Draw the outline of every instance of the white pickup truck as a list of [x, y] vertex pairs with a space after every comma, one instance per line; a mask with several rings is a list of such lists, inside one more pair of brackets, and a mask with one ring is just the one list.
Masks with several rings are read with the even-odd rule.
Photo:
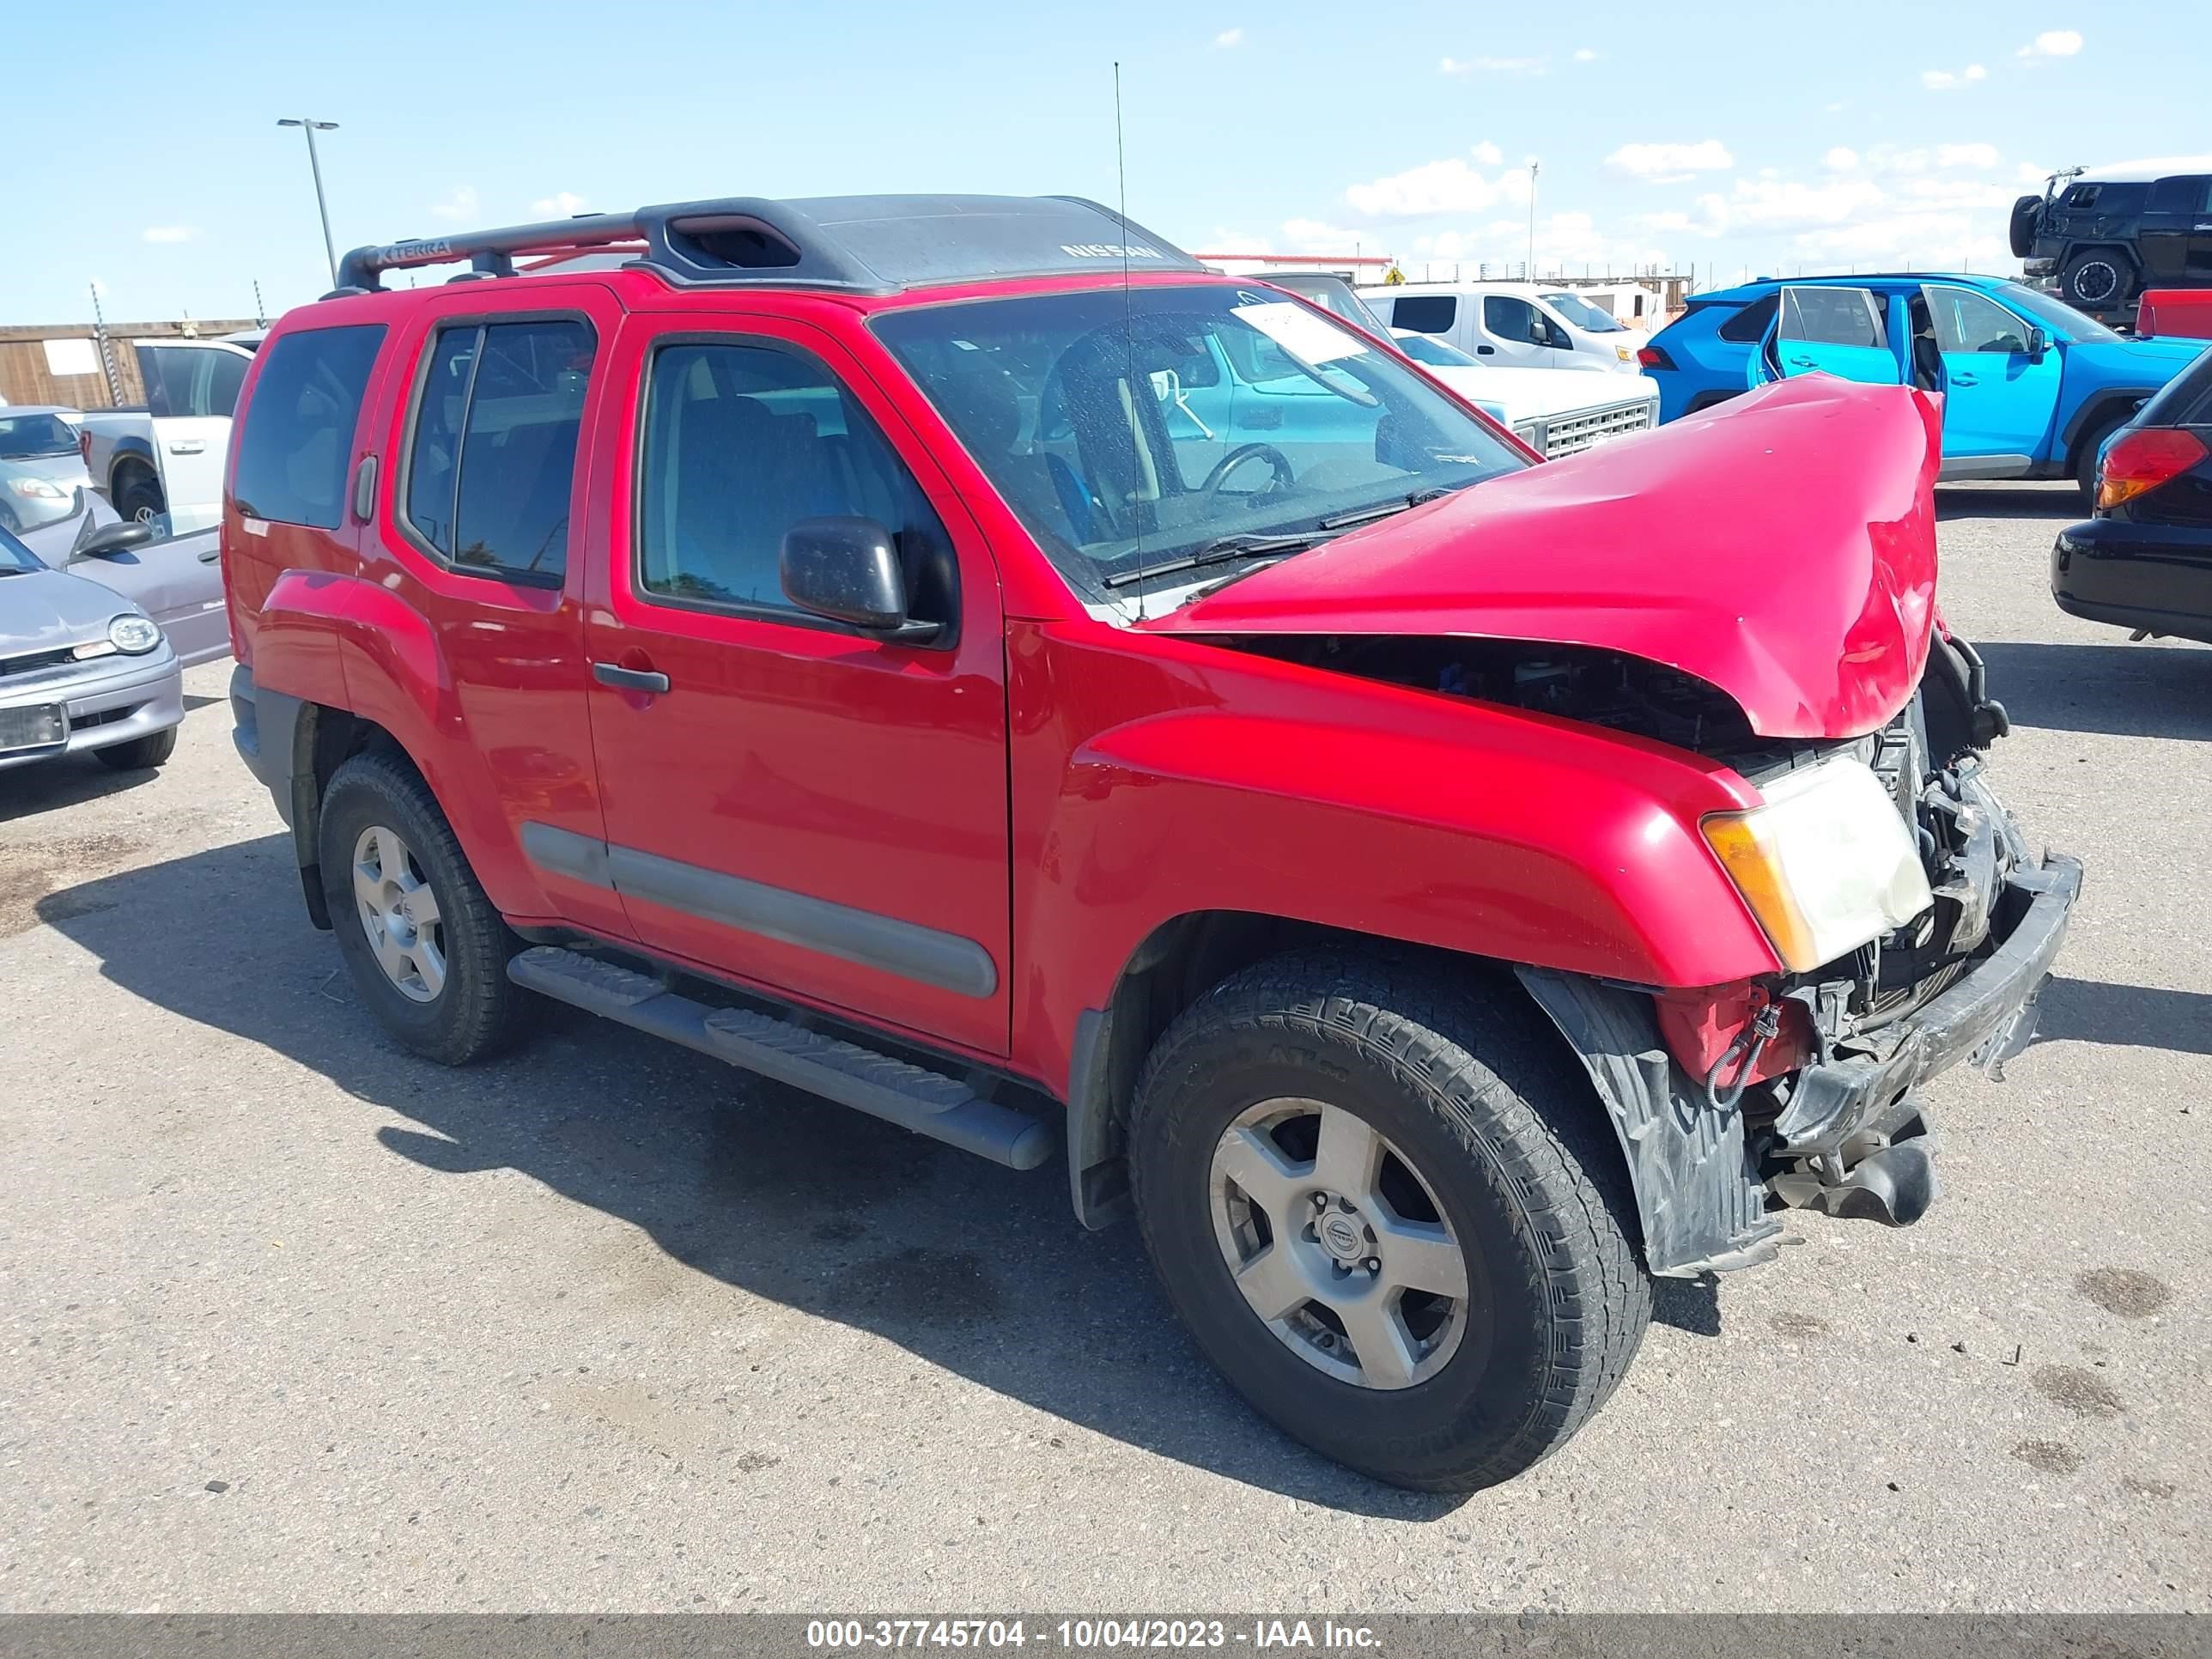
[[1523, 366], [1498, 367], [1479, 361], [1436, 336], [1384, 324], [1344, 279], [1325, 272], [1268, 272], [1260, 280], [1285, 289], [1391, 343], [1442, 383], [1490, 415], [1547, 459], [1554, 459], [1657, 426], [1659, 394], [1656, 381], [1640, 373], [1617, 374], [1603, 370], [1565, 373]]
[[132, 341], [149, 399], [143, 407], [86, 412], [80, 424], [80, 447], [92, 483], [124, 519], [148, 521], [165, 514], [179, 533], [217, 520], [234, 406], [261, 335], [253, 332], [209, 340], [169, 338]]

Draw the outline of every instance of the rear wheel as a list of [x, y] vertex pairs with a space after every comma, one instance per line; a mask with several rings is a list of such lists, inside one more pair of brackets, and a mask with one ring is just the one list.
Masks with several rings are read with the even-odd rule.
[[1511, 1478], [1564, 1443], [1591, 1416], [1624, 1376], [1650, 1317], [1650, 1286], [1632, 1239], [1633, 1210], [1618, 1150], [1583, 1078], [1509, 983], [1492, 1000], [1410, 962], [1304, 954], [1272, 960], [1229, 979], [1180, 1017], [1158, 1043], [1140, 1080], [1129, 1134], [1136, 1202], [1149, 1253], [1173, 1303], [1210, 1358], [1261, 1413], [1300, 1440], [1349, 1467], [1401, 1486], [1469, 1491]]
[[118, 477], [115, 489], [115, 511], [126, 521], [149, 522], [167, 510], [159, 481], [142, 467], [129, 467]]
[[2093, 426], [2081, 440], [2075, 459], [2075, 480], [2086, 507], [2094, 510], [2098, 491], [2098, 465], [2100, 452], [2106, 439], [2125, 422], [2125, 416], [2112, 416], [2106, 419]]
[[123, 743], [108, 745], [94, 751], [99, 760], [114, 770], [127, 770], [158, 768], [172, 757], [178, 736], [174, 726]]
[[386, 1030], [411, 1050], [447, 1065], [462, 1065], [496, 1052], [520, 1035], [532, 1010], [532, 999], [507, 978], [505, 969], [517, 943], [475, 878], [442, 811], [421, 778], [392, 756], [371, 752], [344, 762], [325, 790], [320, 817], [319, 857], [324, 891], [337, 942], [356, 990]]
[[2061, 295], [2069, 304], [2085, 312], [2108, 311], [2125, 306], [2131, 294], [2135, 276], [2133, 265], [2125, 255], [2110, 248], [2095, 248], [2076, 252], [2068, 263], [2061, 277]]

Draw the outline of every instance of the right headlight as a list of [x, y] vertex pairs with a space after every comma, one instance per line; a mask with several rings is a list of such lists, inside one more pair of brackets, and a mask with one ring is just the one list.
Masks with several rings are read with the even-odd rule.
[[1702, 834], [1767, 934], [1787, 969], [1808, 972], [1900, 927], [1933, 902], [1914, 840], [1883, 782], [1859, 760], [1838, 757], [1780, 776], [1762, 787], [1763, 805], [1744, 811], [1709, 815], [1700, 823]]
[[107, 630], [109, 641], [118, 651], [130, 654], [143, 654], [153, 651], [161, 644], [162, 637], [160, 628], [149, 618], [142, 615], [125, 614], [113, 617]]

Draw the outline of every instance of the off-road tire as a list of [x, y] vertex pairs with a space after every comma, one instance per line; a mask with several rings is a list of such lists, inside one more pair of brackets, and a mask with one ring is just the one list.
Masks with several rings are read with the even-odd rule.
[[157, 480], [142, 466], [132, 465], [121, 472], [116, 490], [115, 510], [123, 520], [138, 522], [158, 516], [167, 511], [163, 493]]
[[[1652, 1288], [1636, 1241], [1636, 1212], [1617, 1141], [1580, 1068], [1513, 981], [1460, 978], [1431, 958], [1320, 951], [1274, 957], [1230, 977], [1176, 1018], [1147, 1059], [1136, 1090], [1128, 1134], [1134, 1200], [1147, 1251], [1173, 1304], [1209, 1358], [1261, 1413], [1297, 1439], [1347, 1467], [1400, 1486], [1437, 1492], [1476, 1491], [1519, 1474], [1568, 1440], [1610, 1395], [1631, 1364], [1650, 1319]], [[1468, 1259], [1469, 1326], [1449, 1361], [1431, 1377], [1401, 1389], [1370, 1389], [1325, 1375], [1281, 1342], [1240, 1294], [1213, 1230], [1209, 1182], [1212, 1155], [1224, 1127], [1248, 1107], [1279, 1096], [1317, 1099], [1355, 1110], [1420, 1168]]]
[[2124, 252], [2107, 246], [2079, 250], [2069, 258], [2060, 279], [2060, 295], [2069, 305], [2086, 313], [2109, 312], [2126, 307], [2137, 287], [2135, 263]]
[[[420, 1055], [448, 1066], [465, 1065], [495, 1054], [523, 1035], [536, 1012], [536, 1000], [506, 977], [507, 963], [521, 945], [483, 892], [433, 793], [410, 766], [391, 753], [372, 750], [343, 762], [324, 790], [317, 848], [323, 888], [337, 944], [357, 994], [392, 1037]], [[352, 853], [362, 832], [372, 825], [387, 826], [405, 841], [437, 902], [444, 936], [445, 981], [434, 1000], [420, 1003], [402, 994], [380, 967], [363, 931], [353, 886]]]
[[173, 726], [123, 743], [106, 746], [93, 751], [101, 763], [118, 771], [158, 768], [172, 757], [177, 740], [177, 730]]

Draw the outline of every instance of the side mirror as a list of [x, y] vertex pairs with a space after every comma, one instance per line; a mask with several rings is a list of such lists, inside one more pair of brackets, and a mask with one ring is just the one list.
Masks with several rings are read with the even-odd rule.
[[87, 536], [71, 550], [71, 559], [109, 556], [149, 543], [154, 538], [152, 527], [141, 522], [124, 521], [103, 526]]
[[905, 642], [927, 643], [940, 633], [940, 623], [910, 620], [903, 573], [890, 532], [876, 520], [855, 516], [832, 515], [805, 518], [793, 526], [782, 538], [780, 558], [781, 583], [787, 598], [805, 611]]
[[2027, 331], [2026, 354], [2031, 361], [2040, 362], [2047, 356], [2050, 347], [2049, 337], [2044, 328], [2038, 325], [2030, 325]]

